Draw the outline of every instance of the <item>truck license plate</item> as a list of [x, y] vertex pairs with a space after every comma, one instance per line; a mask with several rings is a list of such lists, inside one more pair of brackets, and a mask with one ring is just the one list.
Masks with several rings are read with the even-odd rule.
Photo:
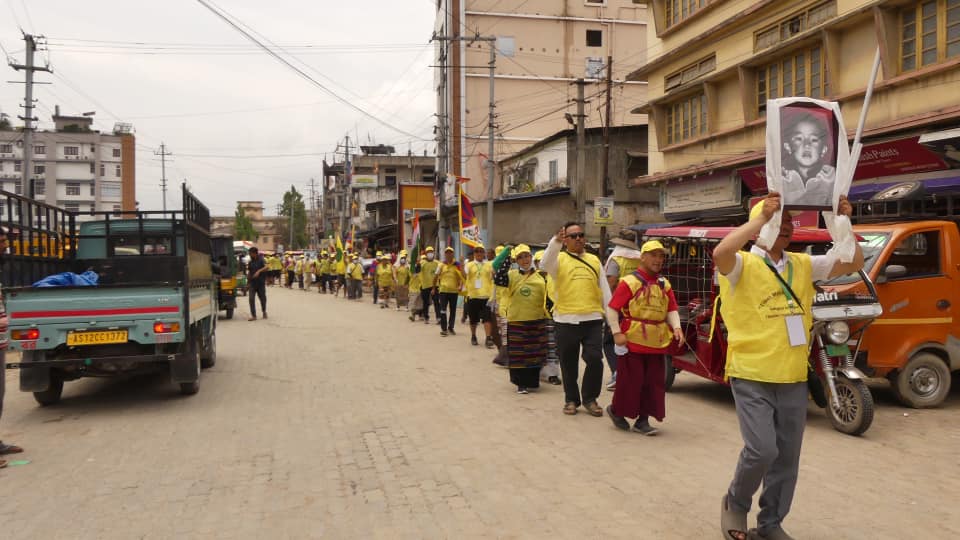
[[126, 343], [128, 340], [128, 334], [127, 330], [112, 330], [108, 331], [78, 332], [70, 332], [67, 336], [67, 346], [73, 346], [98, 345], [103, 344]]

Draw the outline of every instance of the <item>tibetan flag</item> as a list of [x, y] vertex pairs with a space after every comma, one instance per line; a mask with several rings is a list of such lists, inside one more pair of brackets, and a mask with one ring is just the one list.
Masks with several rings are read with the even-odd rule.
[[462, 185], [458, 185], [459, 197], [459, 220], [461, 241], [466, 245], [470, 247], [477, 247], [482, 245], [482, 241], [479, 224], [470, 201], [462, 190]]
[[419, 215], [414, 212], [414, 217], [412, 223], [413, 230], [411, 237], [411, 248], [409, 251], [409, 260], [412, 266], [419, 262], [419, 256], [422, 250], [421, 231], [419, 219]]
[[336, 234], [336, 261], [340, 262], [339, 261], [343, 260], [344, 251], [344, 247], [341, 241], [340, 234]]

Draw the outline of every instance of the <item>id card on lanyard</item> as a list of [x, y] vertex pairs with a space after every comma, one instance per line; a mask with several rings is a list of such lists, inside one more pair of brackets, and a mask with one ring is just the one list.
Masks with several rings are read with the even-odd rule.
[[785, 282], [782, 276], [778, 273], [774, 267], [767, 262], [766, 264], [777, 277], [791, 313], [784, 318], [789, 341], [791, 347], [807, 346], [807, 333], [802, 315], [792, 313], [795, 307], [802, 307], [792, 291], [793, 266], [791, 261], [787, 259], [787, 279]]

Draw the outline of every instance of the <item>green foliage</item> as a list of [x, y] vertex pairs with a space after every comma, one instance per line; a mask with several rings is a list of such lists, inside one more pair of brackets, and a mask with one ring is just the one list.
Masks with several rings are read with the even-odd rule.
[[12, 126], [8, 118], [4, 116], [0, 116], [0, 131], [12, 131]]
[[239, 240], [256, 241], [258, 237], [258, 233], [254, 228], [252, 221], [248, 218], [239, 203], [235, 215], [235, 222], [234, 239]]
[[286, 246], [290, 241], [291, 211], [293, 217], [292, 221], [293, 229], [293, 243], [286, 249], [293, 250], [306, 249], [309, 245], [309, 237], [307, 231], [307, 214], [305, 204], [303, 199], [303, 195], [296, 190], [295, 186], [291, 186], [290, 190], [284, 194], [280, 215], [285, 217], [285, 220], [278, 224], [282, 234], [281, 237], [282, 243]]

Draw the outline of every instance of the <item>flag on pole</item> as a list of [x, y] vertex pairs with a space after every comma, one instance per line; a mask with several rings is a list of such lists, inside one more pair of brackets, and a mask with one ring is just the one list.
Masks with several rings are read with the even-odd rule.
[[459, 198], [458, 197], [459, 209], [459, 220], [461, 241], [468, 246], [474, 248], [482, 245], [482, 241], [479, 224], [469, 199], [463, 191], [461, 184], [458, 184]]
[[421, 232], [419, 219], [419, 215], [414, 212], [414, 217], [412, 223], [413, 230], [411, 238], [411, 246], [409, 260], [412, 266], [419, 262], [419, 255], [422, 250], [421, 241]]
[[344, 251], [344, 247], [341, 241], [341, 236], [338, 231], [336, 235], [336, 261], [339, 262], [343, 259]]

